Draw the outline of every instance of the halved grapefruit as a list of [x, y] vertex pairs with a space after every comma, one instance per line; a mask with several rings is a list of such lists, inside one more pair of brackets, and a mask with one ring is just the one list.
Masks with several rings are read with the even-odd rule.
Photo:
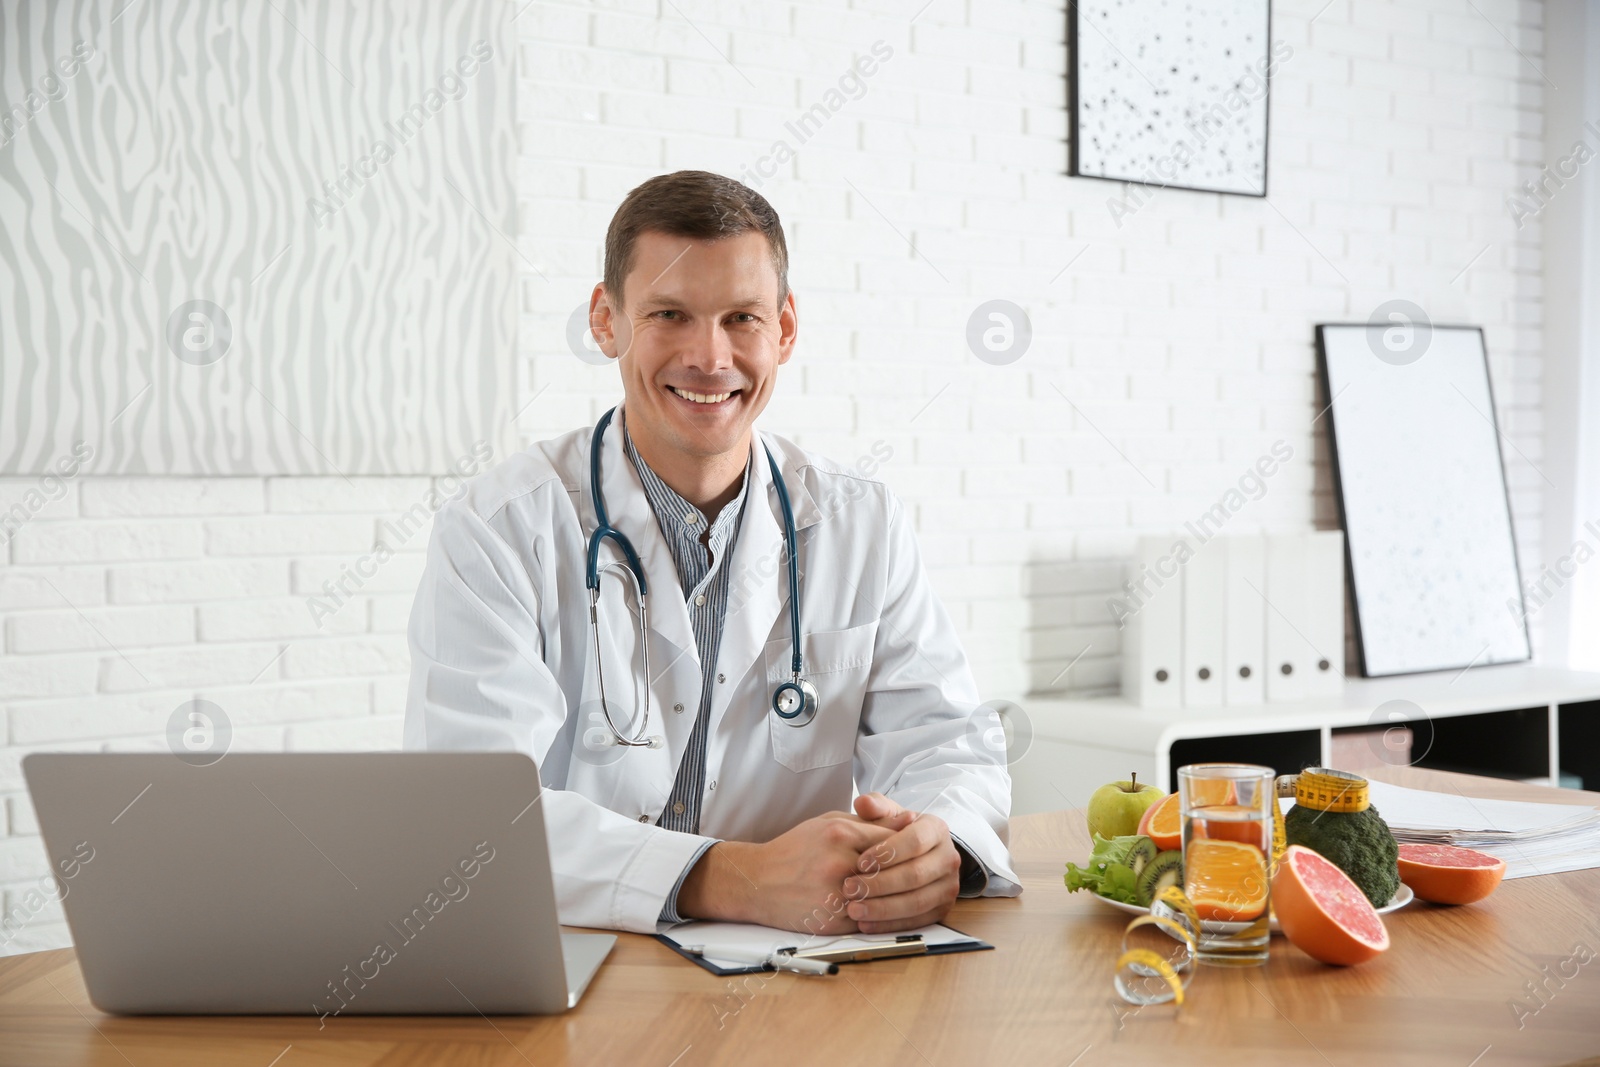
[[1151, 805], [1141, 818], [1137, 832], [1151, 838], [1159, 851], [1181, 849], [1180, 793], [1174, 792]]
[[1361, 890], [1344, 871], [1312, 849], [1292, 844], [1282, 857], [1272, 883], [1272, 906], [1284, 936], [1295, 946], [1322, 963], [1352, 965], [1363, 962], [1388, 949], [1391, 941], [1381, 918]]
[[1433, 903], [1459, 905], [1473, 903], [1489, 896], [1501, 882], [1506, 869], [1505, 861], [1483, 852], [1456, 846], [1411, 843], [1399, 845], [1398, 867], [1401, 881], [1412, 889], [1419, 898]]

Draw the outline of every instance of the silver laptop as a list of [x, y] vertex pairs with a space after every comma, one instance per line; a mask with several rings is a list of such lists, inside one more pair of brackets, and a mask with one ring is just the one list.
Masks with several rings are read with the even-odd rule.
[[397, 753], [230, 754], [206, 766], [169, 754], [31, 754], [22, 763], [91, 1000], [108, 1013], [316, 1014], [324, 1021], [346, 1014], [548, 1014], [574, 1006], [616, 940], [614, 936], [559, 931], [536, 763], [521, 753]]

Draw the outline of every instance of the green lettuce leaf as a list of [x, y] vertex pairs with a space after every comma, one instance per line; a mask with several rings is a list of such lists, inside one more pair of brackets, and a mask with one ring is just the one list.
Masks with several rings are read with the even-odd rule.
[[1131, 867], [1123, 862], [1130, 850], [1129, 842], [1136, 841], [1138, 837], [1107, 839], [1096, 834], [1094, 838], [1094, 847], [1085, 868], [1068, 862], [1064, 882], [1070, 892], [1087, 889], [1109, 899], [1132, 904], [1138, 904], [1135, 875]]

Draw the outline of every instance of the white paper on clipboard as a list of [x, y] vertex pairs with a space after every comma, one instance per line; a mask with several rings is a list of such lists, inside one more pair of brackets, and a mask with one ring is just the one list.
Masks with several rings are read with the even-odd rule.
[[704, 958], [719, 967], [736, 968], [747, 966], [746, 962], [720, 959], [709, 948], [737, 949], [742, 953], [770, 953], [779, 949], [862, 948], [889, 943], [911, 935], [920, 935], [929, 949], [967, 944], [981, 944], [979, 940], [939, 924], [882, 935], [857, 935], [819, 936], [751, 924], [694, 921], [676, 926], [661, 936], [684, 949], [702, 945], [708, 948]]

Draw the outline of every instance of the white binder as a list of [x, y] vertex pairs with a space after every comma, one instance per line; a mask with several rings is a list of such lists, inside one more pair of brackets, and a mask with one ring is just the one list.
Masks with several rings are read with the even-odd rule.
[[1226, 574], [1223, 691], [1225, 703], [1230, 705], [1259, 704], [1265, 702], [1265, 619], [1267, 608], [1264, 598], [1266, 587], [1263, 538], [1258, 535], [1225, 538], [1221, 544], [1226, 556]]
[[1344, 585], [1344, 542], [1342, 530], [1312, 532], [1307, 538], [1306, 585], [1306, 620], [1303, 630], [1309, 648], [1304, 694], [1309, 697], [1338, 697], [1342, 692], [1344, 677]]
[[1266, 605], [1265, 624], [1267, 675], [1265, 680], [1267, 701], [1296, 701], [1306, 697], [1310, 649], [1302, 635], [1306, 618], [1307, 592], [1306, 570], [1308, 538], [1303, 534], [1269, 535], [1265, 538]]
[[1123, 698], [1140, 705], [1167, 708], [1181, 706], [1182, 577], [1171, 550], [1174, 538], [1140, 538], [1134, 557], [1132, 574], [1121, 595]]
[[1225, 663], [1225, 614], [1227, 581], [1227, 558], [1225, 545], [1214, 539], [1202, 546], [1183, 566], [1182, 694], [1185, 707], [1220, 706], [1223, 702], [1223, 678]]

